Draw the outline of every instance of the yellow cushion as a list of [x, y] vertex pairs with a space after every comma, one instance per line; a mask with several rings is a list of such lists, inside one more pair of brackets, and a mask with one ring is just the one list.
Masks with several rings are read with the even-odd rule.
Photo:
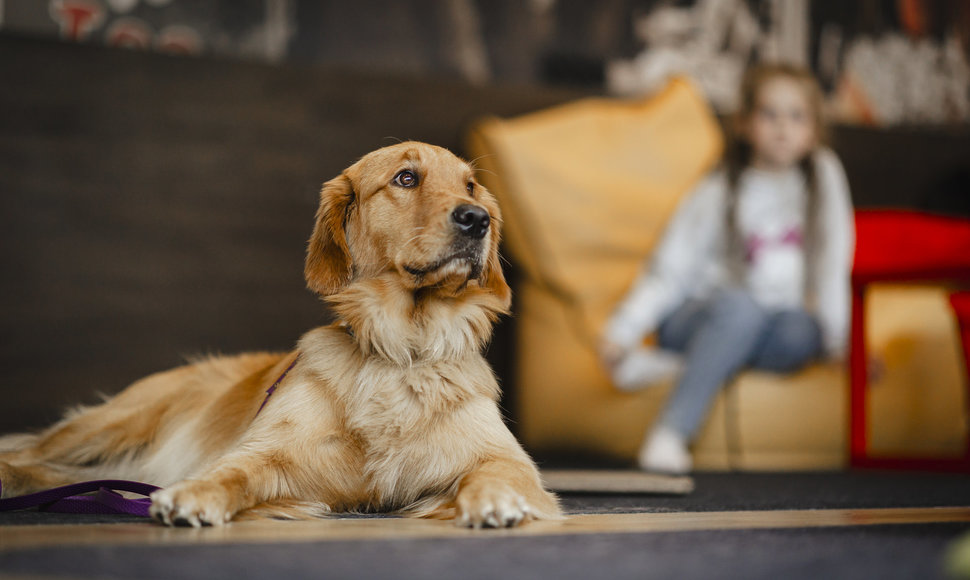
[[718, 161], [723, 146], [719, 124], [700, 95], [688, 81], [676, 80], [655, 96], [639, 101], [588, 99], [510, 120], [491, 119], [481, 122], [473, 131], [469, 146], [483, 172], [479, 176], [500, 200], [505, 218], [506, 248], [533, 280], [573, 306], [584, 332], [595, 335], [634, 278], [642, 262], [654, 246], [681, 196]]
[[[752, 370], [741, 373], [723, 394], [730, 413], [728, 440], [730, 453], [728, 461], [731, 468], [750, 470], [782, 470], [837, 469], [848, 465], [848, 376], [845, 366], [837, 363], [813, 364], [797, 373], [785, 375]], [[699, 448], [694, 453], [707, 451]]]

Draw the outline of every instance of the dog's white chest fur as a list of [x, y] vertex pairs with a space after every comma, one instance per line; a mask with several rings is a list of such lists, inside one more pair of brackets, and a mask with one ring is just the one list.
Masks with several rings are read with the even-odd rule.
[[491, 369], [478, 352], [466, 353], [461, 359], [419, 360], [403, 365], [380, 356], [363, 354], [352, 337], [332, 327], [314, 331], [304, 336], [299, 348], [321, 354], [307, 357], [319, 384], [331, 391], [340, 406], [334, 411], [359, 447], [362, 479], [380, 505], [370, 507], [384, 509], [401, 508], [419, 500], [423, 495], [442, 492], [457, 484], [459, 477], [490, 452], [495, 444], [507, 445], [510, 436], [504, 427], [495, 400], [497, 392]]

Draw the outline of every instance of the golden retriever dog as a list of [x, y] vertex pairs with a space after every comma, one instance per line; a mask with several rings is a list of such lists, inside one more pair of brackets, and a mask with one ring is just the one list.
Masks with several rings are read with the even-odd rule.
[[219, 525], [244, 516], [299, 518], [349, 511], [387, 512], [420, 517], [454, 518], [460, 526], [509, 527], [534, 518], [561, 518], [557, 498], [543, 488], [536, 466], [503, 423], [498, 406], [499, 387], [481, 352], [498, 316], [507, 312], [511, 298], [498, 255], [500, 214], [495, 198], [476, 181], [473, 168], [445, 149], [417, 142], [405, 142], [371, 152], [324, 185], [305, 264], [306, 282], [328, 302], [339, 321], [304, 333], [293, 353], [216, 357], [141, 379], [101, 405], [79, 408], [43, 433], [0, 438], [0, 479], [6, 497], [89, 479], [116, 478], [139, 480], [164, 487], [152, 495], [151, 516], [167, 525]]

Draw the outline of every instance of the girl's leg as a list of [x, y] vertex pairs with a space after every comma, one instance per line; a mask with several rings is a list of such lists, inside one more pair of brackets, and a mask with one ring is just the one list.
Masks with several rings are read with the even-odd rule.
[[663, 320], [658, 330], [657, 336], [659, 345], [662, 349], [684, 353], [691, 339], [707, 320], [714, 300], [694, 300], [688, 301]]
[[685, 368], [660, 419], [663, 425], [679, 433], [689, 440], [694, 437], [718, 391], [744, 366], [749, 363], [756, 348], [762, 344], [762, 336], [770, 318], [768, 313], [745, 292], [731, 289], [719, 292], [712, 300], [701, 323], [685, 345]]
[[660, 328], [660, 343], [663, 348], [682, 350], [685, 354], [685, 368], [659, 420], [646, 439], [639, 453], [639, 465], [646, 470], [681, 473], [690, 471], [692, 461], [686, 446], [695, 435], [717, 393], [751, 358], [756, 347], [762, 344], [761, 338], [770, 316], [746, 292], [731, 289], [719, 292], [702, 308], [690, 305], [675, 312]]
[[822, 352], [822, 333], [817, 319], [805, 310], [791, 310], [777, 313], [771, 316], [766, 329], [751, 361], [753, 367], [774, 372], [785, 373], [797, 371], [820, 356]]

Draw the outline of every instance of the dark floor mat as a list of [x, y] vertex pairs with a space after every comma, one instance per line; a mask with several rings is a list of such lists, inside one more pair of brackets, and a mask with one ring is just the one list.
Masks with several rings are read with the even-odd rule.
[[812, 473], [699, 473], [694, 475], [694, 490], [687, 495], [574, 493], [562, 495], [563, 508], [573, 513], [613, 513], [636, 512], [831, 509], [907, 507], [970, 506], [970, 475], [912, 472], [847, 471]]
[[816, 579], [820, 578], [943, 579], [943, 560], [948, 545], [968, 528], [961, 523], [844, 528], [783, 529], [523, 537], [482, 536], [456, 539], [423, 539], [242, 545], [140, 546], [37, 549], [0, 554], [0, 573], [80, 578], [214, 579], [283, 578], [393, 578], [403, 580], [423, 578], [504, 579], [673, 578]]

